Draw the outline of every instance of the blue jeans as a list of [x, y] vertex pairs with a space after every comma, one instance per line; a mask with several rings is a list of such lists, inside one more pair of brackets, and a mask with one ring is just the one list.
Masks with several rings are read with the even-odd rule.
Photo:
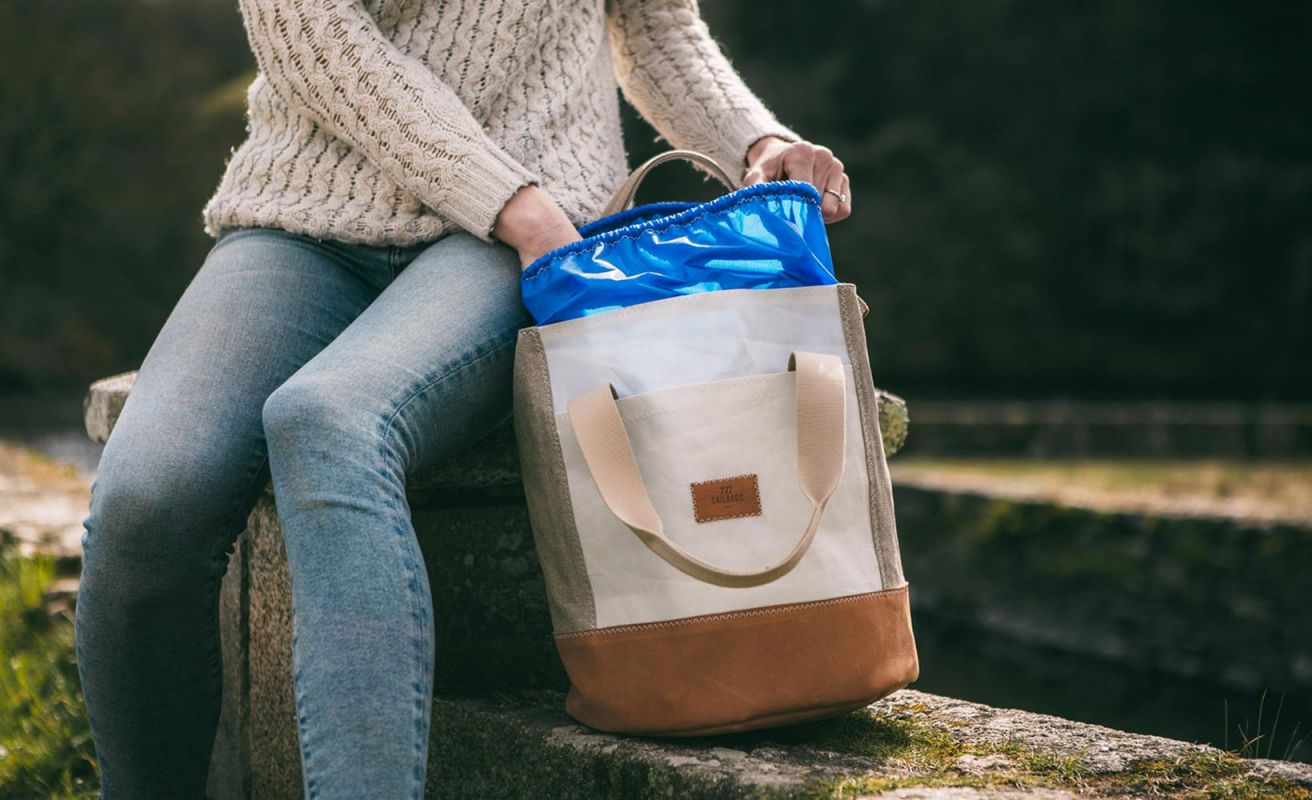
[[217, 241], [157, 335], [102, 456], [85, 522], [83, 571], [76, 621], [79, 666], [107, 800], [203, 797], [222, 693], [217, 593], [236, 539], [265, 483], [271, 476], [291, 573], [295, 697], [307, 798], [417, 798], [423, 795], [432, 698], [434, 632], [430, 590], [405, 495], [406, 475], [463, 449], [510, 414], [512, 358], [517, 329], [533, 323], [519, 300], [519, 264], [512, 249], [462, 233], [412, 247], [370, 247], [328, 242], [268, 228], [229, 230]]

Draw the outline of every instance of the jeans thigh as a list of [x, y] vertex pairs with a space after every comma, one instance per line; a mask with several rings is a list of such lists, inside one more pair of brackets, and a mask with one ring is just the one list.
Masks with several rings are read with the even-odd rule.
[[[150, 347], [103, 453], [92, 489], [92, 500], [83, 540], [88, 563], [93, 568], [102, 549], [136, 563], [184, 557], [189, 563], [221, 574], [227, 562], [223, 550], [244, 526], [244, 513], [262, 487], [266, 450], [260, 416], [262, 402], [284, 379], [321, 350], [373, 300], [379, 290], [354, 269], [343, 267], [341, 254], [321, 248], [314, 240], [273, 229], [243, 229], [220, 238], [182, 294]], [[120, 516], [130, 513], [144, 524], [103, 524], [102, 512]], [[160, 517], [185, 518], [186, 525], [161, 524], [152, 532], [145, 523]]]
[[518, 258], [505, 244], [485, 242], [461, 231], [447, 236], [422, 251], [347, 329], [287, 381], [274, 399], [274, 422], [294, 416], [296, 407], [310, 407], [343, 437], [355, 432], [381, 442], [387, 464], [375, 464], [405, 472], [429, 466], [466, 447], [510, 415], [513, 356], [518, 330], [533, 321], [520, 301]]

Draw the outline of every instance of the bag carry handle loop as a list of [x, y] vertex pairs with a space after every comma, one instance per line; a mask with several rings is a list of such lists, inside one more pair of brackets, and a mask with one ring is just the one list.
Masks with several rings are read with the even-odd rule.
[[795, 568], [814, 541], [826, 505], [838, 485], [844, 471], [846, 434], [846, 390], [843, 364], [837, 356], [795, 351], [790, 355], [788, 369], [796, 374], [798, 480], [813, 509], [804, 533], [787, 556], [768, 567], [744, 572], [722, 569], [701, 560], [666, 537], [661, 520], [644, 485], [632, 446], [618, 409], [614, 387], [608, 383], [597, 386], [568, 402], [567, 412], [589, 470], [607, 507], [655, 554], [686, 575], [711, 584], [733, 588], [757, 587], [777, 580]]
[[725, 169], [712, 158], [696, 151], [676, 149], [661, 153], [649, 159], [634, 170], [615, 192], [602, 211], [602, 217], [608, 216], [630, 208], [642, 182], [653, 168], [668, 161], [678, 159], [697, 163], [701, 165], [729, 191], [736, 189], [736, 182], [731, 179]]

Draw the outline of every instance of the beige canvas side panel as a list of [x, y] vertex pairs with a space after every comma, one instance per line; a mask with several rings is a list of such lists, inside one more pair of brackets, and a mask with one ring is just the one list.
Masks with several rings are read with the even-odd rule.
[[514, 425], [526, 498], [536, 547], [544, 574], [554, 631], [560, 633], [589, 629], [595, 626], [596, 610], [573, 513], [565, 467], [556, 426], [550, 378], [541, 339], [536, 328], [525, 328], [519, 332], [514, 365]]
[[853, 283], [839, 284], [839, 299], [843, 326], [859, 404], [870, 483], [870, 510], [875, 550], [878, 556], [882, 585], [889, 588], [901, 586], [905, 581], [903, 574], [897, 537], [891, 481], [887, 465], [860, 304]]

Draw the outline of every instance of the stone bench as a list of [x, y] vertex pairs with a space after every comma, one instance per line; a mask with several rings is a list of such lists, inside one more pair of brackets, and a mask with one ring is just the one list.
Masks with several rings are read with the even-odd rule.
[[924, 475], [908, 477], [894, 469], [895, 497], [905, 571], [915, 585], [915, 611], [1008, 641], [1122, 666], [1125, 672], [1150, 672], [1185, 681], [1199, 680], [1256, 694], [1266, 690], [1274, 700], [1288, 694], [1287, 716], [1303, 719], [1312, 693], [1312, 585], [1307, 573], [1312, 560], [1312, 519], [1262, 519], [1193, 511], [1066, 504], [996, 486], [965, 487]]
[[[1005, 711], [905, 690], [859, 714], [805, 726], [703, 740], [657, 740], [605, 735], [580, 726], [563, 713], [564, 676], [553, 646], [543, 587], [522, 496], [512, 431], [507, 424], [452, 462], [411, 477], [407, 492], [434, 593], [438, 655], [428, 797], [783, 797], [845, 795], [932, 798], [1018, 797], [1069, 798], [1081, 786], [1096, 785], [1105, 796], [1135, 796], [1178, 785], [1270, 787], [1275, 797], [1312, 787], [1312, 767], [1242, 760], [1206, 747], [1129, 734], [1024, 712]], [[211, 773], [210, 797], [291, 800], [301, 794], [290, 663], [290, 603], [285, 561], [271, 492], [265, 491], [240, 539], [221, 593], [225, 699]], [[131, 387], [133, 372], [94, 383], [84, 405], [87, 429], [93, 440], [106, 440]], [[905, 403], [881, 392], [881, 422], [888, 454], [899, 450], [908, 429]]]
[[[430, 576], [436, 617], [436, 679], [439, 690], [473, 692], [505, 687], [564, 688], [567, 682], [554, 648], [544, 586], [533, 545], [511, 426], [507, 423], [490, 432], [482, 442], [447, 463], [409, 477], [407, 491], [414, 524]], [[290, 662], [290, 586], [271, 488], [267, 486], [238, 541], [222, 590], [221, 625], [224, 638], [225, 701], [213, 775], [216, 796], [296, 797], [300, 786]], [[131, 389], [135, 373], [128, 372], [93, 383], [84, 402], [85, 425], [92, 440], [106, 441]], [[897, 452], [907, 432], [907, 409], [900, 397], [879, 393], [886, 452]]]

